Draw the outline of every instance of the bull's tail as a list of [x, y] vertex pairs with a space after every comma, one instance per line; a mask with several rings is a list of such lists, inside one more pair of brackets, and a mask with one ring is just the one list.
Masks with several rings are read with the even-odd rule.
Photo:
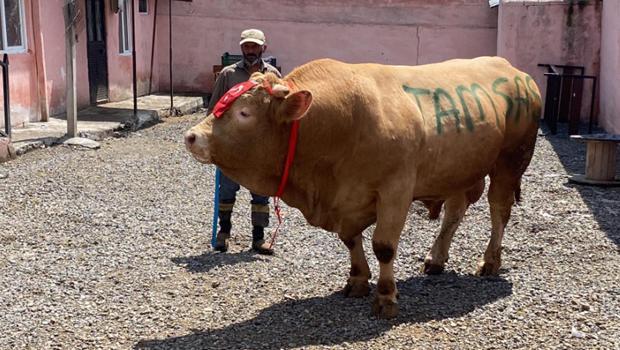
[[519, 180], [516, 188], [514, 194], [515, 200], [518, 205], [521, 201], [521, 180]]

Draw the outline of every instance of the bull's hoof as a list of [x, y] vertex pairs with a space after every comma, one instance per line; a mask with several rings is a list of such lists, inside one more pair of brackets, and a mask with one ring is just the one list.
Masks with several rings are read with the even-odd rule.
[[485, 276], [493, 276], [498, 275], [500, 267], [500, 263], [495, 263], [482, 261], [478, 264], [478, 268], [476, 274], [478, 276], [484, 277]]
[[394, 301], [388, 299], [384, 297], [376, 296], [373, 302], [372, 308], [372, 312], [377, 318], [384, 319], [390, 319], [396, 317], [398, 314], [398, 304]]
[[360, 282], [362, 281], [354, 282], [348, 281], [346, 285], [342, 291], [345, 297], [357, 298], [362, 297], [368, 296], [370, 291], [368, 281]]
[[436, 275], [441, 274], [444, 270], [444, 266], [442, 265], [433, 264], [429, 262], [425, 262], [422, 268], [423, 273], [427, 274], [428, 275]]

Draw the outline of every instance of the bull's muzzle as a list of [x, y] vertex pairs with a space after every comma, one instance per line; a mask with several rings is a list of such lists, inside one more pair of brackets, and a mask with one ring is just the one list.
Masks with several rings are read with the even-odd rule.
[[203, 163], [211, 163], [210, 154], [209, 155], [206, 139], [203, 135], [193, 129], [193, 128], [185, 133], [185, 145], [188, 151], [199, 161]]
[[193, 131], [189, 130], [191, 131], [187, 131], [185, 135], [185, 144], [187, 149], [191, 152], [192, 145], [195, 143], [196, 139], [196, 135]]

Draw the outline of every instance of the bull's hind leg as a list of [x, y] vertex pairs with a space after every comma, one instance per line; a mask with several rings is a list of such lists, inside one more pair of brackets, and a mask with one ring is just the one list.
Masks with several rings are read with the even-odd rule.
[[445, 263], [449, 257], [449, 250], [454, 234], [461, 222], [463, 218], [469, 202], [466, 193], [463, 192], [451, 197], [446, 200], [444, 205], [445, 211], [439, 235], [436, 239], [430, 251], [425, 258], [423, 268], [423, 272], [427, 274], [440, 274], [444, 269]]
[[363, 237], [360, 231], [360, 233], [353, 237], [352, 238], [343, 234], [339, 234], [340, 238], [347, 247], [349, 249], [351, 261], [351, 267], [349, 277], [346, 285], [343, 291], [344, 295], [348, 297], [361, 297], [369, 295], [369, 281], [371, 275], [363, 249]]
[[510, 165], [500, 162], [496, 167], [495, 171], [490, 175], [491, 179], [488, 195], [492, 227], [491, 228], [491, 236], [482, 261], [479, 262], [476, 274], [480, 276], [496, 275], [499, 271], [501, 264], [501, 245], [505, 228], [509, 220], [512, 206], [515, 200], [515, 193], [519, 190], [520, 174], [514, 169], [514, 165]]

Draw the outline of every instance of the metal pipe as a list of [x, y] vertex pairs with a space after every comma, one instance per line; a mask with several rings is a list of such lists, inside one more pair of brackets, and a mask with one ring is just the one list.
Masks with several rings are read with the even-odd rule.
[[[593, 79], [597, 78], [596, 77], [596, 76], [587, 75], [569, 74], [560, 74], [562, 77], [573, 78]], [[550, 73], [542, 73], [546, 76], [553, 75], [558, 75], [558, 74]]]
[[9, 63], [8, 54], [4, 53], [2, 63], [1, 61], [3, 76], [3, 89], [4, 109], [5, 131], [8, 136], [11, 137], [11, 131], [10, 108], [10, 100], [9, 77]]
[[591, 100], [591, 104], [589, 122], [589, 130], [588, 128], [590, 135], [592, 132], [592, 127], [594, 114], [595, 104], [596, 87], [597, 83], [597, 78], [593, 76], [593, 83]]
[[172, 55], [172, 8], [171, 3], [172, 5], [172, 0], [169, 0], [169, 73], [170, 95], [170, 114], [172, 115], [174, 110], [173, 97], [173, 84], [172, 80], [173, 78]]
[[158, 0], [155, 0], [155, 4], [153, 24], [152, 39], [151, 53], [150, 62], [150, 72], [149, 81], [148, 94], [150, 95], [152, 92], [152, 80], [153, 74], [154, 56], [155, 40], [156, 30], [157, 16]]
[[137, 83], [136, 60], [136, 52], [135, 29], [135, 11], [134, 0], [131, 0], [131, 4], [132, 10], [131, 8], [132, 31], [132, 57], [133, 75], [132, 79], [133, 83], [133, 113], [134, 121], [137, 117]]
[[537, 64], [538, 67], [547, 67], [549, 71], [553, 71], [552, 70], [551, 66], [564, 69], [564, 68], [573, 69], [579, 69], [582, 73], [583, 74], [585, 70], [585, 67], [581, 66], [571, 65], [566, 65], [548, 64]]

